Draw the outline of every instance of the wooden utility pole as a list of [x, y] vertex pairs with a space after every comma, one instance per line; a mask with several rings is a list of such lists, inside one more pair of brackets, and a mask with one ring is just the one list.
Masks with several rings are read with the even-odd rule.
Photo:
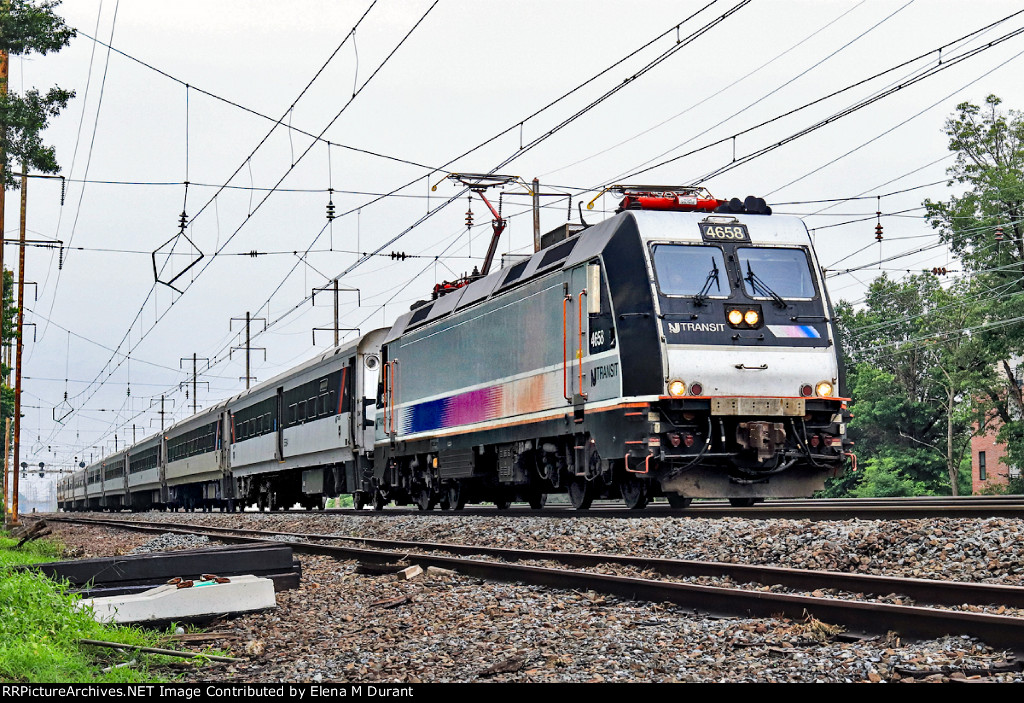
[[[4, 247], [3, 243], [5, 228], [4, 229], [5, 195], [6, 189], [3, 182], [5, 161], [4, 154], [0, 150], [0, 310], [3, 309], [2, 302], [4, 298]], [[8, 72], [9, 58], [7, 52], [0, 51], [0, 98], [5, 97], [8, 91]], [[0, 359], [2, 359], [4, 346], [2, 324], [0, 324]], [[6, 136], [6, 127], [0, 127], [0, 139]], [[0, 374], [0, 378], [6, 380], [6, 375]], [[7, 458], [5, 454], [5, 463]]]
[[13, 476], [11, 525], [19, 525], [18, 501], [19, 477], [17, 468], [20, 464], [20, 446], [22, 378], [22, 358], [23, 344], [22, 331], [24, 320], [24, 291], [27, 194], [27, 165], [23, 164], [21, 186], [21, 217], [19, 241], [18, 305], [16, 351], [14, 434], [14, 453], [13, 462], [15, 469]]
[[10, 440], [11, 418], [9, 417], [5, 419], [4, 446], [4, 452], [3, 465], [4, 469], [3, 484], [3, 512], [4, 510], [3, 520], [6, 521], [7, 514], [9, 510], [10, 505], [8, 497], [9, 483], [8, 479], [10, 463]]

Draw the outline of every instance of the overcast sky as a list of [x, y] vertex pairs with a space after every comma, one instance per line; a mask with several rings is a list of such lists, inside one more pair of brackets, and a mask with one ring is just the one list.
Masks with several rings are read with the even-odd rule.
[[[939, 65], [938, 48], [1022, 9], [1012, 1], [755, 0], [692, 40], [688, 39], [740, 3], [721, 0], [685, 22], [707, 2], [388, 0], [350, 2], [72, 0], [58, 9], [80, 35], [60, 54], [11, 59], [11, 89], [59, 85], [78, 94], [45, 134], [69, 179], [62, 207], [58, 181], [35, 179], [29, 183], [28, 238], [65, 243], [63, 270], [53, 249], [27, 248], [28, 296], [27, 330], [22, 460], [63, 466], [101, 454], [158, 430], [160, 394], [167, 396], [168, 422], [192, 413], [184, 392], [193, 352], [200, 358], [202, 407], [243, 390], [244, 356], [235, 350], [246, 311], [272, 324], [254, 340], [253, 371], [259, 383], [327, 348], [332, 335], [310, 329], [332, 325], [331, 297], [309, 294], [379, 247], [416, 256], [402, 261], [376, 256], [343, 276], [342, 305], [341, 327], [368, 330], [386, 325], [440, 281], [473, 269], [486, 251], [490, 216], [479, 199], [472, 204], [476, 225], [467, 236], [465, 196], [387, 245], [460, 189], [443, 178], [447, 171], [499, 172], [542, 182], [542, 192], [571, 193], [573, 213], [606, 183], [687, 184]], [[934, 266], [956, 267], [941, 246], [879, 265], [878, 260], [938, 241], [922, 218], [921, 201], [949, 197], [944, 174], [951, 162], [942, 126], [957, 104], [999, 94], [1007, 108], [1024, 108], [1021, 34], [758, 158], [701, 182], [717, 197], [762, 195], [778, 213], [799, 214], [814, 231], [821, 261], [829, 269], [868, 268], [828, 279], [833, 297], [856, 301], [881, 267], [896, 276]], [[511, 223], [500, 252], [530, 251], [533, 227], [522, 188], [508, 186], [501, 202]], [[942, 51], [942, 65], [1024, 26], [1024, 13]], [[917, 61], [756, 130], [752, 127], [926, 53]], [[542, 231], [563, 224], [569, 213], [566, 198], [544, 198]], [[177, 252], [156, 259], [167, 281], [192, 262], [190, 240], [205, 256], [170, 286], [154, 283], [153, 250]], [[6, 237], [18, 235], [18, 192], [7, 193]], [[909, 190], [880, 199], [886, 240], [874, 245], [875, 196]], [[606, 195], [586, 217], [592, 222], [610, 214], [616, 202]], [[538, 110], [607, 69], [606, 73], [537, 115]], [[719, 144], [638, 174], [644, 168], [722, 140]], [[325, 227], [329, 196], [341, 216]], [[670, 55], [626, 85], [622, 83], [669, 51]], [[518, 151], [583, 112], [523, 154]], [[178, 224], [183, 208], [190, 223], [182, 240]], [[6, 246], [5, 263], [16, 261], [17, 247]], [[807, 202], [870, 195], [836, 204]], [[398, 195], [370, 202], [410, 182]]]

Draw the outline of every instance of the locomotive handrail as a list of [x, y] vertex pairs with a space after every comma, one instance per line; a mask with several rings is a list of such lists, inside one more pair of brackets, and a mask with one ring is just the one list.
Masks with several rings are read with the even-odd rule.
[[571, 402], [571, 398], [568, 393], [567, 361], [567, 304], [572, 298], [571, 294], [566, 294], [563, 299], [563, 397]]
[[395, 359], [390, 362], [392, 366], [392, 370], [389, 379], [390, 383], [389, 388], [390, 416], [391, 425], [390, 426], [390, 434], [396, 434], [397, 432], [396, 424], [394, 414], [395, 394], [397, 374], [397, 370], [399, 359]]
[[391, 383], [392, 374], [391, 373], [391, 361], [385, 363], [383, 369], [385, 398], [384, 399], [384, 415], [385, 433], [389, 435], [391, 434], [390, 424], [391, 420], [389, 410], [389, 404], [392, 400]]
[[578, 369], [578, 383], [579, 395], [586, 400], [587, 395], [583, 390], [583, 373], [582, 369], [583, 341], [584, 334], [583, 327], [583, 299], [587, 294], [586, 289], [582, 289], [579, 294], [578, 298], [579, 308], [579, 342], [577, 355]]

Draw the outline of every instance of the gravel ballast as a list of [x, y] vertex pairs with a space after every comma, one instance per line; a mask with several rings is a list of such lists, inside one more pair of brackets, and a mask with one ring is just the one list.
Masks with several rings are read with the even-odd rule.
[[[844, 641], [825, 623], [779, 619], [711, 618], [668, 605], [626, 601], [597, 594], [489, 582], [459, 575], [423, 575], [410, 581], [355, 573], [355, 563], [304, 555], [302, 588], [278, 593], [278, 610], [235, 618], [212, 627], [222, 640], [211, 645], [249, 659], [244, 663], [186, 671], [186, 680], [356, 682], [453, 682], [508, 681], [533, 682], [634, 681], [855, 682], [972, 680], [1005, 662], [1003, 654], [962, 635], [910, 644], [893, 636], [866, 641]], [[1021, 585], [1024, 572], [1022, 521], [1010, 519], [924, 519], [889, 521], [834, 521], [667, 518], [616, 519], [521, 516], [274, 514], [177, 514], [148, 514], [143, 519], [298, 532], [575, 551], [603, 552]], [[83, 557], [119, 553], [170, 538], [60, 524], [58, 537]], [[1020, 671], [1001, 671], [984, 680], [1023, 681]]]

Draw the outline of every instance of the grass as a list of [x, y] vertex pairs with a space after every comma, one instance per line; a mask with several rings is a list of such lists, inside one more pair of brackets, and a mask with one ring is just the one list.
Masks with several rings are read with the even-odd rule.
[[29, 541], [18, 550], [14, 550], [19, 540], [0, 534], [0, 568], [13, 565], [37, 563], [51, 561], [60, 560], [62, 556], [62, 549], [60, 545], [52, 542], [40, 540]]
[[[13, 564], [35, 563], [60, 559], [61, 547], [53, 543], [39, 541], [25, 545], [21, 550], [13, 550], [16, 540], [1, 536], [0, 541], [0, 681], [23, 683], [114, 683], [119, 682], [150, 683], [169, 680], [166, 676], [152, 669], [181, 659], [80, 645], [78, 640], [84, 638], [147, 646], [167, 646], [159, 633], [131, 627], [101, 625], [92, 618], [91, 613], [74, 607], [78, 597], [68, 592], [67, 587], [31, 570], [10, 569]], [[102, 672], [102, 668], [132, 660], [138, 664]]]

